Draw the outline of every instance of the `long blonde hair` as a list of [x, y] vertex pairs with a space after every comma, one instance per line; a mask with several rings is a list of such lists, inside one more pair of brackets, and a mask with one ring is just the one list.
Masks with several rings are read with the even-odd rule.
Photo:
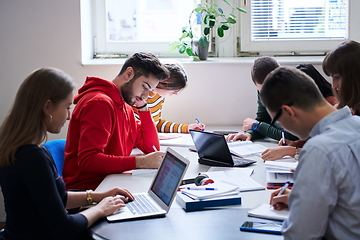
[[15, 159], [15, 154], [19, 147], [23, 145], [32, 143], [39, 144], [45, 140], [47, 136], [47, 130], [45, 124], [46, 117], [43, 111], [43, 108], [47, 100], [49, 100], [56, 105], [62, 100], [66, 99], [70, 93], [74, 90], [75, 86], [73, 79], [68, 75], [62, 71], [54, 68], [41, 68], [31, 73], [23, 82], [19, 88], [13, 105], [9, 113], [3, 122], [0, 128], [0, 166], [5, 167], [14, 163]]

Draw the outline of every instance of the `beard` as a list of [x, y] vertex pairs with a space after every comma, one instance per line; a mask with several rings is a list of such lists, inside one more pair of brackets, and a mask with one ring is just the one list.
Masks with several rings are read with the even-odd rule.
[[134, 106], [136, 101], [134, 100], [132, 88], [133, 87], [134, 79], [131, 79], [131, 80], [123, 85], [120, 89], [121, 94], [125, 102], [131, 106]]

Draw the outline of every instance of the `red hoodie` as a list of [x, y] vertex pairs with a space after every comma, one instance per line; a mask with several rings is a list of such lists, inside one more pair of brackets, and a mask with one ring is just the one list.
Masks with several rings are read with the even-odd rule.
[[119, 90], [113, 82], [95, 77], [87, 77], [85, 83], [78, 91], [79, 95], [75, 96], [74, 101], [75, 107], [69, 125], [65, 149], [65, 160], [63, 170], [63, 178], [66, 184], [66, 189], [95, 189], [108, 174], [119, 173], [136, 168], [136, 163], [135, 156], [129, 156], [134, 146], [146, 153], [154, 152], [152, 145], [159, 149], [159, 142], [156, 128], [149, 111], [139, 113], [141, 122], [136, 120], [131, 106], [125, 103], [121, 95]]

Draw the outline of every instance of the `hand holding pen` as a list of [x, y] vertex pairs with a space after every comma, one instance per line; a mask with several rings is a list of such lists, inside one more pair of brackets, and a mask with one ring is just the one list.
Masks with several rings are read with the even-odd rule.
[[290, 183], [289, 181], [285, 183], [284, 186], [271, 194], [270, 204], [274, 207], [275, 210], [280, 210], [284, 208], [288, 207], [288, 198], [290, 194], [291, 191], [288, 188], [288, 187]]
[[197, 130], [204, 131], [206, 126], [204, 125], [206, 124], [201, 123], [199, 119], [197, 118], [195, 118], [196, 123], [190, 124], [189, 123], [188, 130]]
[[282, 146], [286, 146], [287, 144], [286, 145], [285, 131], [283, 130], [280, 132], [282, 133], [282, 137], [281, 142], [282, 140]]

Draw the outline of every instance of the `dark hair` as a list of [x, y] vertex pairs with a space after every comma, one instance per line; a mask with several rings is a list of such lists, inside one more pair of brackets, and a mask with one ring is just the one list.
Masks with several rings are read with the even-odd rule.
[[255, 60], [251, 70], [251, 75], [252, 79], [255, 84], [263, 84], [264, 81], [267, 75], [272, 71], [280, 66], [279, 64], [274, 58], [266, 56], [262, 56], [264, 57], [260, 57]]
[[22, 83], [16, 95], [14, 103], [8, 115], [5, 119], [0, 128], [0, 167], [8, 166], [14, 162], [15, 153], [20, 146], [32, 143], [39, 144], [46, 139], [46, 133], [47, 131], [45, 123], [46, 117], [43, 108], [47, 100], [49, 100], [56, 105], [68, 97], [70, 93], [74, 90], [75, 84], [72, 78], [68, 75], [60, 70], [52, 68], [41, 68], [31, 73]]
[[360, 43], [355, 41], [349, 40], [342, 43], [336, 48], [329, 52], [325, 57], [322, 65], [324, 73], [328, 76], [338, 74], [342, 77], [341, 86], [337, 97], [339, 102], [338, 108], [341, 108], [347, 105], [354, 110], [356, 115], [360, 115]]
[[279, 110], [282, 105], [286, 105], [290, 104], [304, 110], [311, 110], [314, 106], [324, 104], [325, 100], [322, 96], [318, 88], [315, 84], [313, 80], [306, 74], [295, 68], [285, 67], [279, 67], [268, 75], [265, 80], [260, 93], [261, 100], [264, 105], [271, 111], [275, 112]]
[[139, 52], [141, 53], [136, 53], [134, 54], [126, 60], [119, 74], [117, 75], [120, 75], [125, 72], [125, 71], [128, 67], [132, 67], [134, 70], [135, 75], [133, 79], [137, 79], [141, 76], [150, 77], [148, 76], [153, 75], [160, 81], [164, 80], [168, 78], [169, 78], [169, 72], [165, 66], [161, 64], [158, 58], [152, 54], [151, 53]]
[[300, 63], [300, 64], [295, 67], [300, 70], [310, 76], [315, 82], [324, 98], [331, 96], [334, 96], [334, 93], [333, 93], [331, 84], [321, 75], [315, 67], [311, 64]]
[[167, 90], [180, 90], [184, 88], [185, 88], [187, 81], [187, 76], [185, 71], [183, 67], [178, 63], [167, 63], [163, 65], [168, 69], [170, 73], [170, 77], [167, 79], [161, 82], [157, 85], [157, 88]]

